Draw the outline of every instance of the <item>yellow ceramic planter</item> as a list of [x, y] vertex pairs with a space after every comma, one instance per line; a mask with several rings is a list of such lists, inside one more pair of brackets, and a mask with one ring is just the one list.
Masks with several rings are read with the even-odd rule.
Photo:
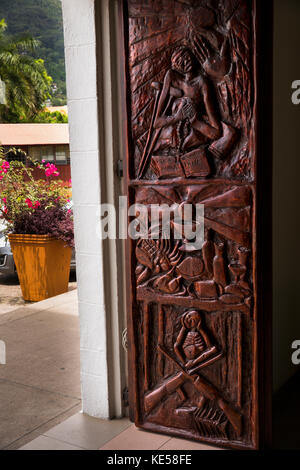
[[72, 249], [65, 245], [63, 241], [55, 239], [47, 235], [35, 235], [9, 234], [9, 239], [17, 271], [21, 287], [24, 300], [29, 301], [39, 301], [64, 293], [68, 291], [68, 287]]

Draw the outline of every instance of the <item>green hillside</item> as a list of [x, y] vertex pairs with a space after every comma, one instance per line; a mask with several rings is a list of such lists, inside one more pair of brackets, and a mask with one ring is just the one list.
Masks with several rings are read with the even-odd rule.
[[54, 96], [53, 104], [64, 104], [66, 95], [64, 53], [63, 30], [61, 0], [0, 0], [0, 19], [5, 18], [8, 27], [7, 32], [12, 35], [20, 35], [28, 33], [35, 38], [40, 40], [41, 44], [36, 53], [36, 57], [44, 59], [47, 70], [49, 74], [58, 88]]

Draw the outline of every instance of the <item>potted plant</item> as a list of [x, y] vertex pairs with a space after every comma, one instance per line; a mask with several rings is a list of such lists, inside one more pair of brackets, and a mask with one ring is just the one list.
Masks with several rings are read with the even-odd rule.
[[8, 162], [1, 151], [0, 160], [0, 217], [6, 221], [6, 232], [11, 246], [24, 300], [31, 301], [39, 301], [66, 292], [68, 288], [71, 256], [74, 242], [73, 223], [73, 216], [70, 204], [70, 185], [56, 179], [60, 175], [54, 164], [44, 162], [40, 163], [35, 162], [26, 156], [26, 163], [15, 161]]

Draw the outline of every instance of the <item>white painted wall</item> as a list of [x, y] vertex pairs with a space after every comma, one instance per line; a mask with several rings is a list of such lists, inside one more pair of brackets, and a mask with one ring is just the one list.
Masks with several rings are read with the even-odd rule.
[[[107, 418], [122, 415], [121, 391], [123, 386], [122, 379], [122, 352], [119, 338], [122, 327], [122, 314], [119, 310], [118, 287], [118, 274], [109, 265], [116, 265], [116, 248], [113, 244], [105, 248], [105, 258], [103, 254], [103, 244], [96, 234], [97, 221], [101, 199], [109, 200], [115, 198], [113, 193], [109, 199], [105, 187], [114, 188], [113, 171], [113, 149], [107, 148], [103, 140], [103, 121], [106, 120], [107, 140], [111, 139], [109, 121], [113, 111], [108, 91], [110, 86], [109, 61], [106, 53], [106, 90], [103, 90], [103, 81], [97, 72], [96, 59], [97, 54], [94, 0], [62, 0], [64, 25], [65, 48], [70, 137], [71, 165], [73, 192], [78, 293], [80, 322], [82, 404], [84, 412], [94, 417]], [[108, 16], [106, 11], [98, 20], [97, 26], [103, 34], [108, 34], [103, 23]], [[116, 290], [113, 296], [105, 288], [109, 283], [111, 291]], [[103, 0], [100, 8], [108, 7]], [[108, 166], [105, 162], [112, 162]]]

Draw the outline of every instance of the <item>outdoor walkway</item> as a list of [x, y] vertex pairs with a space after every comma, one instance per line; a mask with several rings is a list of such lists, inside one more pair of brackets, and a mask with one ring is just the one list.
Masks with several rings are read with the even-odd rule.
[[80, 379], [79, 344], [79, 321], [77, 309], [77, 291], [73, 290], [65, 294], [37, 303], [24, 306], [0, 315], [0, 339], [6, 342], [6, 365], [0, 365], [0, 449], [15, 449], [20, 447], [80, 410], [81, 406]]
[[[30, 305], [31, 303], [23, 300], [22, 295], [21, 289], [17, 275], [14, 276], [10, 275], [5, 275], [0, 272], [0, 316], [10, 311], [14, 311], [22, 306]], [[69, 291], [77, 288], [76, 277], [75, 271], [70, 274]]]
[[16, 310], [16, 309], [27, 304], [22, 298], [21, 289], [17, 276], [6, 276], [0, 273], [0, 316], [10, 311]]

